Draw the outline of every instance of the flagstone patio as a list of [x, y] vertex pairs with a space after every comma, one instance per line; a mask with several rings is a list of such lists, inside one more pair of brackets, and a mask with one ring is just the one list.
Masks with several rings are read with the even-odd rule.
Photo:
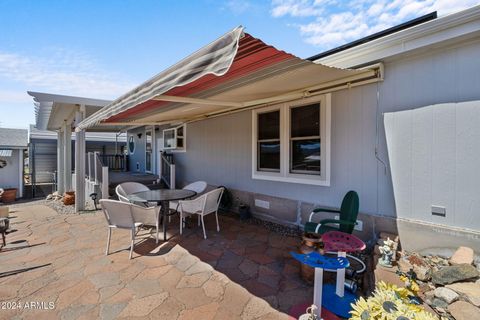
[[[207, 240], [203, 239], [200, 228], [195, 225], [185, 230], [181, 237], [178, 233], [178, 219], [173, 219], [169, 229], [170, 240], [166, 243], [155, 244], [153, 238], [142, 240], [136, 246], [133, 260], [128, 260], [129, 231], [115, 229], [112, 234], [111, 255], [104, 255], [107, 235], [106, 224], [101, 211], [76, 215], [60, 215], [45, 205], [20, 206], [12, 212], [11, 229], [16, 230], [7, 236], [7, 246], [0, 251], [0, 294], [3, 302], [21, 302], [22, 310], [12, 310], [12, 305], [1, 306], [0, 318], [71, 319], [118, 318], [167, 319], [288, 319], [287, 313], [295, 306], [312, 300], [312, 288], [299, 278], [299, 266], [289, 255], [289, 251], [295, 250], [298, 239], [273, 233], [260, 226], [243, 223], [232, 217], [220, 216], [220, 233], [216, 232], [214, 215], [206, 217]], [[31, 308], [25, 308], [25, 302], [44, 302]], [[49, 309], [49, 302], [54, 302], [54, 309]]]

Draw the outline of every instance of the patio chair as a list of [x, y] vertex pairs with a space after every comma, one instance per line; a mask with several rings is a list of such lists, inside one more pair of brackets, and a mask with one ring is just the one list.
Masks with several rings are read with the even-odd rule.
[[[181, 189], [188, 190], [190, 190], [195, 192], [198, 194], [194, 197], [197, 197], [205, 191], [207, 187], [207, 183], [204, 181], [196, 181], [185, 186]], [[170, 209], [176, 211], [174, 212], [178, 212], [179, 201], [170, 201]]]
[[159, 222], [158, 215], [159, 210], [155, 207], [143, 207], [132, 204], [119, 201], [103, 199], [99, 201], [108, 224], [108, 232], [107, 245], [105, 254], [108, 255], [109, 251], [111, 236], [111, 228], [126, 229], [131, 231], [131, 241], [129, 259], [131, 259], [136, 238], [138, 234], [140, 226], [144, 225], [144, 221], [152, 223], [156, 226], [156, 241], [158, 244], [158, 234], [159, 230], [158, 226]]
[[204, 216], [211, 213], [215, 213], [217, 226], [217, 232], [220, 231], [218, 219], [218, 210], [221, 198], [224, 188], [217, 188], [198, 197], [192, 200], [183, 200], [179, 201], [180, 217], [180, 234], [182, 234], [183, 223], [183, 219], [187, 216], [195, 214], [199, 215], [199, 224], [201, 222], [203, 230], [204, 238], [207, 239], [204, 220]]
[[116, 187], [115, 191], [120, 201], [130, 203], [130, 202], [127, 196], [134, 193], [139, 192], [151, 190], [149, 188], [142, 184], [137, 182], [125, 182], [120, 184]]
[[[322, 234], [328, 231], [341, 231], [350, 234], [352, 233], [357, 222], [356, 222], [359, 210], [359, 199], [358, 194], [354, 191], [349, 191], [344, 197], [341, 205], [340, 210], [323, 208], [317, 208], [312, 211], [309, 217], [309, 221], [305, 225], [305, 232]], [[319, 212], [334, 213], [339, 214], [339, 219], [323, 219], [317, 223], [312, 221], [313, 216]]]
[[[128, 195], [138, 192], [147, 191], [151, 190], [146, 186], [140, 183], [136, 182], [125, 182], [120, 184], [116, 187], [115, 191], [120, 201], [130, 203], [130, 200], [128, 199]], [[157, 203], [153, 202], [149, 202], [147, 206], [157, 206]]]

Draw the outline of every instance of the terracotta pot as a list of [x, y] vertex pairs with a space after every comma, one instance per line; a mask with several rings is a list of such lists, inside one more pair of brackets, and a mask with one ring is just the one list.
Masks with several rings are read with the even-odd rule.
[[4, 191], [2, 194], [1, 198], [2, 202], [7, 203], [11, 203], [15, 201], [16, 197], [17, 189], [15, 188], [10, 188], [8, 189], [4, 189]]
[[64, 205], [71, 205], [75, 204], [75, 192], [73, 191], [69, 191], [64, 193], [63, 201]]
[[[321, 238], [312, 234], [304, 234], [302, 237], [303, 241], [298, 251], [303, 254], [307, 254], [312, 252], [318, 250], [321, 242]], [[312, 284], [314, 280], [314, 268], [304, 264], [301, 264], [300, 269], [300, 274], [302, 279]]]

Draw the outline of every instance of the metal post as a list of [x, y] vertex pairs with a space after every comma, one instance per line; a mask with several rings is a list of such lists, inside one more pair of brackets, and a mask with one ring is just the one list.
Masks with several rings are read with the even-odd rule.
[[63, 125], [64, 143], [64, 169], [63, 173], [64, 177], [64, 185], [65, 191], [69, 191], [71, 190], [72, 180], [72, 172], [71, 168], [72, 160], [71, 155], [72, 157], [71, 151], [72, 147], [71, 136], [71, 128], [69, 124], [68, 126], [66, 120]]
[[317, 308], [316, 310], [318, 319], [321, 319], [322, 294], [323, 280], [323, 268], [315, 268], [314, 283], [314, 299], [313, 303]]
[[101, 184], [102, 199], [109, 199], [109, 170], [108, 166], [103, 166], [102, 169], [102, 186]]
[[61, 130], [60, 129], [57, 133], [57, 182], [58, 188], [57, 190], [59, 195], [63, 195], [65, 190], [64, 187], [64, 177], [62, 173], [64, 172], [64, 136]]
[[[336, 281], [336, 292], [337, 296], [342, 297], [344, 297], [344, 293], [345, 275], [345, 268], [343, 268], [337, 270]], [[346, 257], [346, 252], [338, 252], [338, 257]]]
[[[80, 131], [75, 133], [76, 137], [75, 142], [75, 177], [76, 175], [75, 184], [76, 193], [75, 206], [75, 212], [79, 212], [85, 209], [85, 170], [85, 130]], [[83, 119], [83, 114], [81, 111], [77, 111], [75, 117], [75, 122], [80, 123]]]

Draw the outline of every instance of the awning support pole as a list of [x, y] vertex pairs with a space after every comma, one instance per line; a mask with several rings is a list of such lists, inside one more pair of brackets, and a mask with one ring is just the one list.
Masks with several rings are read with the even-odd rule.
[[[85, 162], [86, 164], [85, 156], [86, 152], [85, 139], [85, 129], [75, 133], [76, 137], [75, 144], [75, 177], [76, 175], [75, 184], [76, 195], [75, 204], [75, 212], [77, 213], [85, 209], [85, 202], [86, 198], [85, 191]], [[82, 109], [85, 109], [83, 105], [82, 105], [75, 115], [75, 123], [80, 123], [84, 118], [84, 114]]]

